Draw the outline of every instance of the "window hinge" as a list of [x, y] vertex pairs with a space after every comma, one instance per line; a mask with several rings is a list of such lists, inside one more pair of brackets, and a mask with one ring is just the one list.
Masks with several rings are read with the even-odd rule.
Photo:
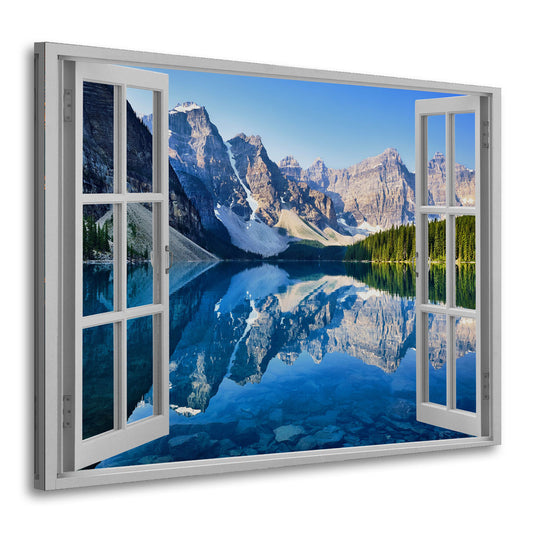
[[67, 429], [71, 428], [73, 423], [72, 416], [72, 395], [63, 395], [63, 427]]
[[72, 89], [65, 89], [64, 92], [63, 108], [64, 114], [64, 121], [67, 122], [72, 122]]
[[482, 392], [484, 401], [485, 400], [489, 400], [490, 398], [490, 377], [489, 372], [484, 372], [483, 375], [483, 387]]
[[487, 120], [482, 122], [482, 131], [481, 144], [482, 148], [484, 148], [488, 149], [490, 145], [490, 121]]

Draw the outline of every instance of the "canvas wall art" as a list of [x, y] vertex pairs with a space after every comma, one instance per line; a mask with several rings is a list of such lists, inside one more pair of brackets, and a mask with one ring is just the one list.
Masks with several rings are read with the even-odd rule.
[[[41, 151], [54, 149], [43, 137], [60, 139], [60, 165], [47, 173], [44, 216], [58, 216], [39, 227], [39, 242], [48, 244], [36, 271], [51, 272], [36, 299], [43, 305], [36, 333], [61, 339], [59, 346], [37, 345], [38, 414], [37, 470], [46, 469], [47, 488], [228, 470], [415, 451], [494, 444], [499, 439], [498, 317], [493, 317], [498, 293], [498, 215], [499, 93], [484, 88], [269, 67], [153, 55], [139, 64], [134, 53], [47, 45], [58, 57], [57, 103], [62, 105], [61, 122], [42, 122]], [[39, 438], [49, 439], [48, 449], [58, 448], [52, 465]], [[41, 181], [54, 157], [42, 158]], [[55, 287], [59, 298], [44, 300]], [[46, 403], [45, 389], [58, 398]], [[52, 362], [59, 372], [44, 372]]]

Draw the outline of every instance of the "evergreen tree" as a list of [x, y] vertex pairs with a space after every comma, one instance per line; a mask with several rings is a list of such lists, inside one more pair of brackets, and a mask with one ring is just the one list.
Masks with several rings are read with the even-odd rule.
[[[415, 234], [415, 225], [408, 225], [394, 226], [388, 230], [370, 235], [363, 240], [347, 247], [345, 261], [399, 262], [404, 261], [414, 261], [416, 249]], [[475, 216], [466, 215], [455, 218], [456, 240], [455, 258], [458, 263], [475, 262]], [[428, 253], [430, 262], [446, 262], [446, 220], [433, 220], [428, 223]]]

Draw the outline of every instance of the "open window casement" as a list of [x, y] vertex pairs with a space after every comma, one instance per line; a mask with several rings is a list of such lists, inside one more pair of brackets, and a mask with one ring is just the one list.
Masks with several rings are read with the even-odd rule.
[[[105, 64], [65, 61], [63, 73], [63, 132], [64, 176], [72, 179], [64, 179], [63, 260], [64, 283], [63, 290], [63, 418], [62, 422], [63, 466], [65, 471], [77, 470], [167, 434], [169, 429], [168, 344], [168, 145], [168, 77], [164, 74]], [[146, 131], [144, 158], [152, 171], [140, 176], [138, 162], [129, 156], [129, 121], [138, 120], [126, 100], [129, 90], [142, 91], [153, 101], [152, 136]], [[112, 283], [112, 292], [92, 293], [84, 285], [85, 268], [99, 269]], [[128, 264], [143, 260], [151, 282], [136, 286], [128, 277]], [[88, 142], [96, 143], [91, 152], [97, 154], [93, 160], [85, 161], [84, 145]], [[146, 399], [139, 405], [139, 382], [143, 384]], [[85, 172], [93, 172], [90, 188], [87, 184]]]
[[[489, 125], [487, 98], [479, 96], [460, 96], [444, 98], [416, 101], [416, 211], [415, 215], [417, 262], [416, 299], [417, 417], [419, 421], [476, 436], [489, 435], [489, 348], [483, 342], [489, 336], [480, 334], [487, 331], [490, 307], [488, 285], [489, 265], [487, 228], [481, 228], [482, 221], [487, 219], [488, 199]], [[428, 170], [432, 137], [440, 134], [445, 138], [445, 154], [440, 154], [443, 164], [437, 172]], [[456, 228], [462, 223], [475, 233], [475, 250], [470, 249], [464, 252], [465, 245], [456, 239]], [[468, 143], [474, 152], [475, 169], [467, 169], [459, 160], [458, 144], [462, 141]], [[460, 289], [463, 272], [467, 267], [470, 272], [470, 284], [476, 292], [465, 297]], [[469, 386], [471, 390], [469, 402], [458, 401], [459, 388]], [[462, 374], [466, 361], [470, 364], [470, 382], [466, 386]], [[465, 200], [465, 186], [476, 191]], [[470, 128], [459, 127], [466, 119], [470, 121]], [[434, 133], [439, 124], [442, 132]], [[440, 185], [429, 181], [439, 179]]]

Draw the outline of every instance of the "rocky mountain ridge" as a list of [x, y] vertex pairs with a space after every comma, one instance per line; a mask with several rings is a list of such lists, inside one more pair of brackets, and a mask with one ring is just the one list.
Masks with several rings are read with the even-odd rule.
[[374, 228], [387, 229], [395, 225], [412, 223], [414, 219], [415, 194], [414, 189], [414, 176], [404, 164], [397, 150], [389, 147], [381, 154], [366, 159], [346, 169], [329, 169], [320, 157], [307, 169], [302, 169], [295, 159], [290, 156], [283, 159], [278, 163], [283, 174], [295, 180], [306, 183], [311, 187], [329, 196], [333, 202], [339, 218], [347, 226], [357, 227], [363, 224]]
[[[407, 224], [414, 222], [415, 192], [415, 175], [407, 169], [396, 149], [388, 147], [383, 153], [366, 159], [345, 169], [329, 169], [321, 158], [316, 159], [308, 169], [303, 169], [293, 156], [287, 156], [278, 163], [281, 172], [288, 178], [299, 183], [303, 182], [332, 198], [342, 228], [343, 224], [359, 226], [365, 224], [375, 228], [388, 229], [394, 225]], [[446, 173], [445, 156], [438, 151], [428, 162], [428, 205], [441, 205], [445, 203], [446, 187], [445, 183]], [[474, 179], [476, 172], [457, 162], [455, 166], [456, 190], [456, 205], [473, 205], [475, 200]]]
[[[173, 212], [177, 214], [189, 211], [188, 216], [203, 229], [201, 245], [222, 257], [272, 257], [284, 252], [296, 242], [311, 243], [315, 246], [346, 246], [372, 232], [414, 222], [415, 196], [415, 176], [406, 167], [396, 149], [388, 148], [381, 153], [344, 169], [331, 169], [320, 157], [304, 170], [293, 156], [287, 156], [277, 164], [272, 161], [260, 136], [241, 133], [225, 142], [203, 106], [192, 101], [176, 105], [169, 113], [169, 163], [184, 194], [178, 194], [176, 185], [172, 199]], [[438, 152], [428, 165], [429, 203], [438, 203], [444, 191], [445, 162]], [[457, 182], [457, 204], [467, 205], [472, 202], [473, 172], [460, 164], [456, 166]], [[184, 195], [196, 211], [191, 213], [188, 205], [180, 205]], [[147, 127], [151, 127], [151, 115], [141, 118]]]
[[257, 215], [263, 219], [268, 225], [274, 226], [278, 223], [282, 209], [292, 210], [305, 220], [314, 224], [322, 229], [327, 226], [334, 229], [338, 229], [336, 213], [332, 201], [324, 194], [310, 187], [306, 184], [287, 179], [280, 171], [279, 167], [271, 161], [263, 144], [260, 136], [247, 136], [242, 133], [227, 141], [231, 147], [235, 160], [235, 167], [241, 179], [246, 182], [254, 198], [258, 204]]

